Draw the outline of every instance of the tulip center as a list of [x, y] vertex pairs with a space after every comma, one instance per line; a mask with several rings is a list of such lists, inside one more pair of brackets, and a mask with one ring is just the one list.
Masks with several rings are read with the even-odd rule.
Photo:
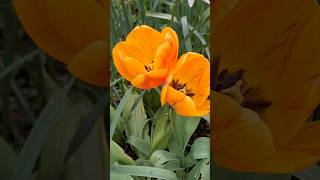
[[153, 64], [147, 64], [146, 63], [145, 68], [147, 71], [148, 72], [152, 70], [153, 70]]
[[179, 82], [178, 78], [177, 80], [173, 79], [170, 84], [170, 86], [177, 90], [177, 91], [181, 92], [190, 97], [193, 97], [195, 94], [188, 88], [186, 83], [183, 83]]
[[220, 92], [233, 98], [234, 99], [243, 107], [259, 112], [267, 108], [271, 105], [271, 101], [269, 101], [263, 98], [262, 94], [259, 90], [258, 88], [250, 86], [250, 85], [246, 83], [243, 79], [243, 74], [244, 76], [246, 70], [242, 69], [234, 73], [229, 73], [227, 68], [217, 75], [217, 78], [215, 88], [214, 86], [215, 91]]

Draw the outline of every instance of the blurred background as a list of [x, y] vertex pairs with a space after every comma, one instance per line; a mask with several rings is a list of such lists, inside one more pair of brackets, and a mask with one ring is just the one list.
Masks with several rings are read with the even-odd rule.
[[49, 56], [36, 46], [20, 24], [10, 0], [0, 0], [0, 7], [0, 180], [6, 180], [11, 178], [17, 180], [29, 179], [38, 180], [75, 179], [79, 180], [104, 179], [108, 176], [108, 169], [107, 132], [108, 122], [109, 112], [107, 108], [108, 94], [107, 89], [94, 87], [72, 77], [66, 68], [66, 65]]

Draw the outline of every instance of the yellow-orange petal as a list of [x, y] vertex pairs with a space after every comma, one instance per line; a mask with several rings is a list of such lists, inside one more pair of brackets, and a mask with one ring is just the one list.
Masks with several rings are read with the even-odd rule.
[[156, 69], [158, 70], [153, 70], [144, 74], [140, 74], [134, 78], [131, 82], [134, 86], [143, 89], [149, 89], [154, 88], [158, 86], [162, 83], [163, 83], [167, 75], [168, 71], [167, 69]]
[[22, 0], [14, 0], [13, 3], [18, 16], [27, 32], [40, 48], [52, 56], [66, 63], [89, 44], [95, 41], [106, 41], [107, 39], [107, 15], [106, 11], [97, 1], [77, 0], [63, 1], [65, 0], [45, 0], [41, 1], [33, 0], [28, 1]]
[[115, 57], [114, 60], [115, 67], [116, 67], [121, 76], [123, 76], [126, 80], [131, 81], [137, 77], [139, 75], [144, 74], [147, 72], [144, 66], [141, 62], [134, 58], [130, 57], [125, 57], [122, 59], [119, 57]]
[[212, 14], [214, 15], [213, 20], [214, 25], [213, 27], [215, 28], [225, 16], [229, 13], [239, 0], [216, 0], [214, 1], [213, 2], [213, 12], [216, 12]]
[[169, 54], [168, 61], [170, 61], [166, 64], [168, 64], [169, 71], [173, 70], [174, 67], [177, 62], [178, 58], [179, 46], [179, 41], [178, 36], [175, 31], [171, 28], [169, 27], [165, 27], [161, 32], [161, 33], [164, 37], [165, 41], [169, 42], [170, 44], [171, 49]]
[[163, 104], [166, 103], [167, 103], [174, 106], [178, 103], [184, 100], [186, 96], [185, 94], [176, 90], [170, 86], [166, 86], [166, 90], [161, 92], [162, 93], [164, 94], [160, 96], [164, 96]]
[[176, 103], [175, 106], [174, 106], [177, 113], [183, 116], [203, 116], [209, 113], [210, 111], [210, 106], [202, 107], [204, 106], [197, 107], [197, 105], [189, 96], [185, 96], [185, 97], [183, 100]]
[[239, 171], [266, 173], [289, 173], [300, 170], [315, 163], [319, 158], [319, 156], [314, 156], [306, 152], [283, 147], [283, 149], [277, 148], [274, 143], [272, 134], [268, 126], [260, 118], [257, 113], [245, 108], [240, 107], [232, 98], [218, 93], [214, 93], [214, 97], [213, 106], [216, 113], [211, 113], [214, 130], [211, 136], [211, 140], [215, 162], [220, 166]]
[[288, 149], [304, 151], [306, 153], [308, 153], [316, 156], [320, 156], [320, 142], [319, 138], [314, 138], [320, 134], [320, 122], [318, 121], [314, 121], [310, 122], [307, 122], [295, 135], [286, 146]]
[[112, 53], [112, 54], [114, 61], [119, 59], [123, 59], [126, 57], [131, 57], [136, 59], [140, 61], [141, 64], [145, 64], [144, 59], [146, 59], [145, 51], [141, 49], [134, 44], [124, 41], [117, 43], [115, 47], [113, 48]]
[[128, 35], [126, 39], [127, 42], [133, 45], [143, 52], [144, 56], [144, 59], [139, 59], [145, 64], [151, 64], [154, 59], [156, 52], [157, 48], [164, 42], [164, 38], [161, 34], [161, 33], [154, 29], [146, 25], [141, 25], [143, 26], [138, 26], [133, 29]]
[[107, 7], [107, 0], [97, 0], [102, 6], [105, 10]]
[[108, 85], [108, 72], [109, 66], [107, 58], [107, 45], [105, 41], [96, 41], [98, 42], [94, 42], [89, 45], [77, 55], [69, 61], [68, 67], [69, 71], [73, 74], [78, 78], [91, 84], [107, 87]]
[[169, 42], [165, 42], [161, 44], [156, 51], [156, 53], [154, 59], [153, 67], [156, 69], [168, 68], [169, 70], [170, 57], [170, 53], [171, 47]]
[[207, 76], [204, 80], [209, 80], [210, 75], [208, 69], [208, 67], [210, 67], [209, 61], [202, 55], [197, 53], [189, 52], [180, 57], [173, 73], [175, 78], [184, 83], [187, 83], [189, 88], [195, 93], [198, 88], [209, 87], [210, 85], [210, 81], [206, 81], [202, 82], [204, 86], [203, 85], [199, 83], [201, 78], [202, 79], [203, 79], [202, 75]]

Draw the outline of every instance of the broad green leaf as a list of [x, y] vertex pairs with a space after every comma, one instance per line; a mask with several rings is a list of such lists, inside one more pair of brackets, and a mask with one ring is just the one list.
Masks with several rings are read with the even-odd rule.
[[187, 180], [210, 180], [210, 161], [209, 159], [205, 159], [200, 161], [192, 168], [192, 170], [188, 173], [187, 177]]
[[125, 175], [139, 176], [146, 177], [152, 177], [161, 179], [172, 180], [177, 180], [176, 174], [172, 171], [167, 170], [159, 168], [150, 167], [144, 166], [135, 166], [125, 165], [113, 164], [110, 169], [111, 169], [111, 172], [117, 173]]
[[39, 179], [54, 180], [58, 179], [61, 175], [69, 146], [77, 130], [81, 124], [81, 122], [87, 115], [92, 105], [92, 104], [87, 97], [80, 93], [72, 92], [66, 99], [61, 111], [60, 115], [55, 116], [58, 122], [50, 129], [49, 134], [42, 149], [40, 160], [39, 175]]
[[162, 110], [165, 108], [162, 108], [158, 110], [156, 115], [155, 118], [158, 118], [154, 120], [155, 126], [154, 124], [152, 133], [151, 142], [151, 149], [150, 153], [153, 153], [155, 150], [164, 149], [168, 146], [169, 138], [171, 137], [172, 133], [172, 124], [170, 123], [169, 114], [165, 111]]
[[[188, 143], [190, 138], [196, 129], [200, 121], [200, 117], [187, 117], [181, 116], [177, 114], [173, 111], [171, 111], [171, 117], [172, 121], [174, 124], [174, 132], [175, 130], [173, 137], [174, 135], [177, 140], [178, 145], [177, 145], [172, 141], [170, 142], [170, 146], [173, 151], [177, 153], [179, 153], [184, 152], [185, 149]], [[174, 140], [174, 138], [171, 139]]]
[[81, 146], [74, 154], [68, 162], [67, 162], [63, 172], [61, 180], [105, 180], [109, 177], [109, 173], [108, 169], [109, 165], [108, 150], [104, 124], [103, 119], [100, 119], [85, 141]]
[[131, 176], [127, 175], [120, 174], [112, 172], [110, 172], [110, 179], [113, 180], [134, 180]]
[[[142, 136], [144, 135], [143, 133], [147, 123], [148, 122], [147, 117], [145, 112], [143, 103], [143, 99], [138, 96], [137, 98], [136, 96], [136, 100], [138, 100], [138, 102], [136, 105], [131, 108], [133, 108], [131, 112], [130, 111], [130, 115], [129, 119], [125, 119], [126, 134], [128, 137], [133, 135], [134, 136], [145, 139], [146, 138]], [[148, 140], [147, 138], [146, 140]]]
[[42, 146], [44, 143], [51, 127], [59, 120], [55, 117], [61, 113], [63, 105], [67, 95], [73, 85], [74, 79], [73, 77], [65, 86], [62, 91], [59, 92], [58, 95], [52, 98], [45, 107], [38, 118], [35, 124], [26, 141], [23, 149], [18, 160], [17, 165], [13, 174], [10, 180], [27, 180], [31, 175], [33, 168], [38, 157], [40, 153]]
[[1, 161], [0, 166], [0, 179], [3, 180], [9, 179], [12, 174], [13, 171], [16, 163], [17, 157], [17, 155], [7, 142], [0, 136], [0, 157]]
[[[68, 148], [67, 154], [66, 154], [64, 163], [65, 162], [69, 160], [69, 159], [77, 149], [81, 146], [84, 141], [88, 136], [93, 128], [95, 127], [97, 123], [101, 118], [103, 114], [103, 110], [104, 110], [107, 104], [108, 100], [108, 95], [104, 95], [95, 105], [91, 107], [90, 112], [89, 111], [85, 117], [85, 118], [82, 117], [78, 119], [84, 119], [81, 125], [76, 132]], [[76, 103], [75, 102], [72, 106], [76, 105]], [[84, 112], [88, 109], [85, 110], [81, 112]], [[71, 114], [70, 111], [69, 114]]]
[[110, 164], [117, 162], [120, 164], [129, 165], [135, 165], [135, 163], [130, 156], [127, 155], [124, 151], [117, 143], [112, 140], [110, 140]]
[[154, 167], [156, 167], [171, 170], [178, 170], [182, 168], [181, 165], [181, 161], [178, 156], [178, 155], [171, 152], [166, 151], [162, 150], [157, 150], [151, 155], [150, 160], [153, 164]]
[[129, 143], [131, 145], [146, 156], [148, 156], [150, 152], [150, 143], [142, 139], [132, 135], [127, 138], [127, 143]]
[[191, 147], [191, 151], [190, 153], [192, 158], [195, 159], [210, 159], [210, 139], [207, 137], [200, 137], [195, 140]]

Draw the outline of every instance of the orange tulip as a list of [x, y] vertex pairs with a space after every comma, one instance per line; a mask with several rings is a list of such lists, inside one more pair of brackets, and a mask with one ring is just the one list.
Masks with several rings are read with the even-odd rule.
[[177, 113], [184, 116], [202, 116], [210, 112], [210, 102], [209, 98], [210, 92], [210, 65], [208, 60], [203, 56], [199, 54], [190, 52], [185, 54], [180, 57], [176, 66], [174, 70], [168, 76], [161, 92], [161, 102], [163, 106], [166, 102], [167, 103], [174, 107]]
[[178, 56], [179, 43], [177, 35], [174, 30], [168, 27], [159, 32], [146, 25], [138, 26], [129, 33], [125, 41], [119, 42], [113, 49], [113, 58], [115, 66], [120, 74], [122, 76], [126, 79], [131, 82], [133, 86], [143, 89], [148, 89], [156, 87], [163, 83], [168, 74], [173, 68], [176, 63]]
[[107, 19], [107, 0], [92, 1], [82, 0], [72, 0], [68, 1], [62, 0], [43, 0], [39, 1], [35, 0], [14, 0], [13, 3], [18, 16], [27, 32], [36, 43], [41, 48], [50, 55], [67, 64], [70, 71], [77, 77], [89, 83], [103, 86], [107, 86], [108, 82], [108, 71], [109, 67], [107, 59]]
[[[220, 166], [235, 170], [268, 173], [288, 173], [303, 169], [315, 163], [320, 160], [320, 143], [319, 139], [320, 121], [307, 121], [309, 117], [320, 102], [320, 52], [320, 15], [319, 6], [315, 0], [238, 0], [235, 4], [227, 5], [220, 7], [230, 7], [223, 14], [217, 15], [213, 41], [214, 51], [220, 58], [219, 73], [215, 87], [212, 118], [213, 122], [212, 144], [214, 161]], [[216, 3], [214, 8], [219, 8]]]

